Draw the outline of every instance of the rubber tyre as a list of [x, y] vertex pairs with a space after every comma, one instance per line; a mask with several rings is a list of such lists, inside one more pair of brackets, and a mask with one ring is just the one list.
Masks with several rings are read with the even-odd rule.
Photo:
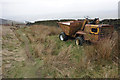
[[63, 32], [61, 32], [60, 36], [59, 34], [59, 39], [62, 41], [66, 41], [68, 38], [68, 36]]
[[75, 42], [76, 45], [78, 45], [82, 46], [84, 41], [82, 37], [76, 37]]

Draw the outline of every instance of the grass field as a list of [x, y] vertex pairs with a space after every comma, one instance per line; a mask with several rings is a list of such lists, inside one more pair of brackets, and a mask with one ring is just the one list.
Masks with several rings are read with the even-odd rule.
[[3, 42], [2, 46], [3, 50], [2, 55], [3, 53], [3, 77], [8, 78], [44, 78], [42, 77], [49, 78], [65, 78], [63, 77], [75, 78], [117, 78], [119, 77], [118, 72], [118, 34], [116, 30], [114, 33], [114, 37], [110, 40], [111, 39], [106, 39], [103, 41], [99, 42], [99, 44], [92, 44], [90, 45], [85, 43], [83, 46], [76, 46], [74, 42], [74, 40], [69, 40], [65, 42], [59, 40], [59, 34], [62, 30], [60, 28], [52, 27], [41, 25], [32, 25], [32, 26], [20, 28], [14, 28], [11, 26], [3, 26], [3, 32], [2, 36]]

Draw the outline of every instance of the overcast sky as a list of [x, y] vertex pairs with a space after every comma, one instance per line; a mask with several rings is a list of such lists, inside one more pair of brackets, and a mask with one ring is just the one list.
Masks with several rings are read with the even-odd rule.
[[34, 21], [38, 20], [55, 19], [60, 19], [71, 18], [75, 19], [84, 18], [84, 16], [90, 16], [92, 18], [99, 17], [100, 19], [109, 18], [118, 18], [118, 1], [120, 1], [120, 0], [0, 0], [0, 17], [2, 18], [14, 20], [19, 21]]

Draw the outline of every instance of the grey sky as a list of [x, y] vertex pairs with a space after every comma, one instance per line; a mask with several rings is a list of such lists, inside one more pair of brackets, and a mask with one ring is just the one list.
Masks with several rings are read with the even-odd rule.
[[9, 19], [20, 21], [26, 21], [24, 20], [31, 21], [39, 20], [50, 19], [55, 19], [72, 18], [78, 19], [80, 18], [84, 18], [84, 16], [90, 16], [91, 18], [98, 17], [102, 19], [105, 18], [118, 18], [118, 1], [120, 0], [1, 0], [0, 3], [0, 17], [4, 18]]

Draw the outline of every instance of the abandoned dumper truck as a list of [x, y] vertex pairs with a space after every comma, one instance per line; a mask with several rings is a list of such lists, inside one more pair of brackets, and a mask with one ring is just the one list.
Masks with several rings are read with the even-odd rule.
[[96, 18], [92, 21], [90, 23], [90, 19], [89, 21], [86, 17], [86, 19], [82, 21], [81, 19], [81, 21], [79, 20], [64, 22], [58, 22], [59, 28], [60, 26], [63, 32], [60, 33], [59, 38], [60, 40], [64, 41], [68, 40], [69, 37], [74, 38], [75, 38], [75, 44], [78, 45], [83, 45], [83, 42], [87, 41], [92, 42], [97, 42], [105, 38], [106, 37], [111, 36], [113, 32], [113, 27], [112, 25], [104, 24], [99, 24], [99, 20], [100, 19]]

